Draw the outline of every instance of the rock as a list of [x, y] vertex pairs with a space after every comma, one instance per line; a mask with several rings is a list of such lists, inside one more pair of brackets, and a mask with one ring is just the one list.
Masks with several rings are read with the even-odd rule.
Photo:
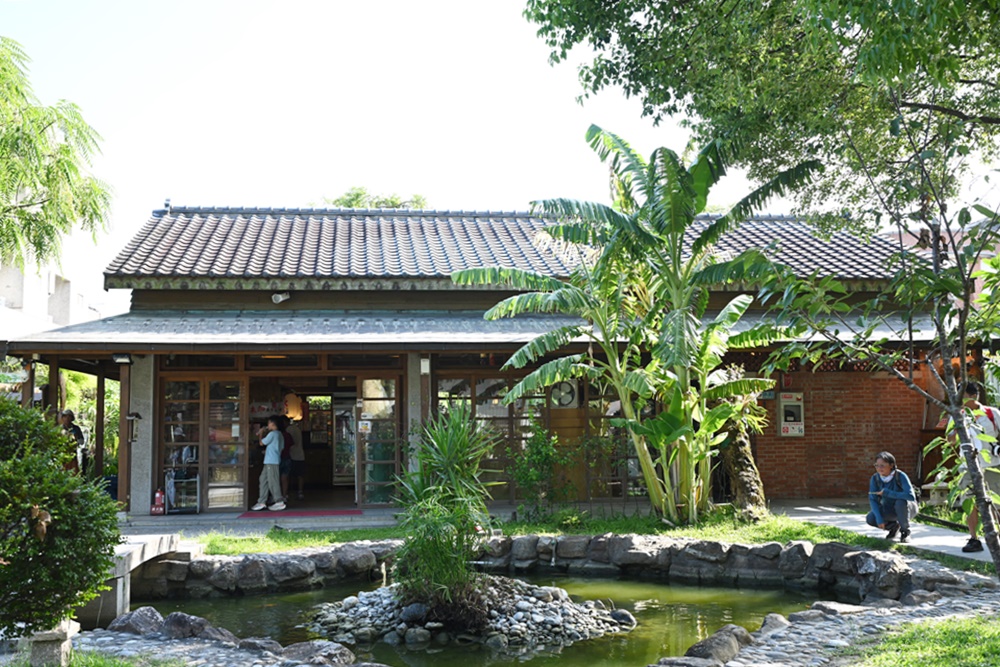
[[608, 557], [610, 562], [618, 567], [627, 568], [635, 566], [644, 567], [653, 565], [656, 561], [659, 546], [652, 546], [643, 536], [631, 535], [614, 536], [606, 540]]
[[397, 632], [393, 630], [383, 636], [382, 641], [387, 644], [391, 646], [397, 646], [402, 643], [402, 639]]
[[527, 536], [521, 536], [513, 538], [511, 544], [511, 555], [516, 560], [533, 560], [537, 559], [537, 547], [539, 539], [538, 535], [529, 535]]
[[485, 645], [491, 649], [501, 651], [507, 649], [509, 644], [509, 640], [508, 637], [500, 633], [493, 633], [486, 638]]
[[610, 613], [611, 618], [620, 625], [630, 630], [634, 629], [637, 625], [637, 621], [633, 615], [629, 611], [622, 609], [615, 609]]
[[[678, 657], [662, 658], [656, 665], [675, 667], [722, 667], [723, 663], [713, 659], [697, 657], [683, 656], [685, 657]], [[648, 667], [657, 667], [651, 665]]]
[[281, 653], [283, 649], [282, 645], [278, 642], [269, 638], [262, 638], [252, 637], [239, 640], [238, 647], [245, 650], [252, 650], [277, 654]]
[[212, 558], [200, 558], [190, 562], [188, 567], [189, 573], [196, 577], [207, 578], [217, 570], [222, 564], [217, 560]]
[[813, 544], [805, 541], [792, 541], [783, 549], [779, 556], [779, 570], [786, 579], [797, 579], [803, 576], [813, 550]]
[[873, 552], [863, 551], [848, 553], [845, 557], [854, 573], [860, 580], [858, 591], [863, 602], [870, 597], [897, 600], [912, 589], [912, 571], [901, 555], [889, 552]]
[[286, 660], [315, 665], [332, 665], [351, 664], [356, 660], [355, 655], [347, 648], [336, 642], [321, 640], [312, 640], [314, 641], [301, 642], [285, 647], [281, 654]]
[[222, 564], [213, 572], [206, 579], [211, 585], [220, 590], [227, 591], [231, 591], [235, 589], [237, 581], [236, 566], [231, 562], [227, 562]]
[[209, 625], [196, 635], [198, 638], [214, 640], [234, 647], [239, 646], [240, 640], [233, 633], [223, 628], [220, 628]]
[[348, 596], [342, 600], [341, 604], [344, 611], [348, 611], [352, 609], [359, 604], [359, 598], [356, 596]]
[[400, 620], [408, 624], [423, 622], [429, 610], [428, 605], [421, 603], [413, 603], [403, 608], [400, 614]]
[[187, 614], [182, 612], [171, 612], [164, 620], [161, 630], [162, 634], [171, 639], [180, 639], [199, 636], [206, 628], [210, 627], [210, 623], [204, 618]]
[[929, 591], [920, 589], [912, 591], [901, 598], [900, 602], [904, 605], [913, 606], [939, 601], [942, 597], [941, 593], [936, 591]]
[[830, 615], [845, 615], [854, 614], [866, 611], [866, 608], [862, 606], [832, 601], [821, 600], [813, 603], [811, 609], [816, 609]]
[[759, 631], [760, 636], [765, 636], [778, 630], [783, 629], [791, 625], [790, 621], [780, 614], [774, 613], [770, 613], [766, 615]]
[[310, 578], [316, 571], [316, 564], [310, 559], [306, 558], [285, 556], [271, 560], [267, 564], [268, 573], [275, 582], [282, 583], [306, 579]]
[[484, 544], [483, 548], [486, 554], [493, 558], [502, 558], [511, 554], [512, 542], [512, 538], [508, 536], [490, 537]]
[[368, 626], [362, 626], [364, 627], [357, 628], [353, 630], [353, 635], [356, 643], [365, 644], [370, 644], [375, 642], [378, 638], [378, 634], [374, 627]]
[[257, 558], [247, 556], [237, 565], [237, 585], [238, 589], [248, 592], [260, 592], [267, 589], [267, 571], [263, 562]]
[[730, 623], [713, 634], [691, 646], [684, 656], [701, 658], [713, 660], [719, 663], [725, 663], [736, 657], [742, 645], [752, 643], [749, 635], [745, 629]]
[[414, 627], [406, 630], [404, 638], [406, 644], [409, 645], [423, 644], [428, 643], [431, 639], [431, 633], [424, 628], [418, 627]]
[[347, 575], [353, 576], [363, 574], [368, 572], [375, 568], [377, 564], [377, 560], [374, 554], [370, 549], [363, 547], [349, 544], [341, 547], [338, 552], [338, 557], [339, 563]]
[[819, 622], [825, 620], [827, 616], [823, 611], [812, 609], [802, 611], [789, 614], [788, 619], [791, 623], [806, 622]]
[[585, 557], [591, 540], [590, 536], [584, 535], [564, 535], [559, 538], [556, 544], [556, 553], [557, 557], [571, 559], [581, 558]]
[[162, 615], [153, 607], [146, 606], [126, 613], [118, 617], [108, 626], [108, 630], [143, 635], [159, 632], [164, 622]]

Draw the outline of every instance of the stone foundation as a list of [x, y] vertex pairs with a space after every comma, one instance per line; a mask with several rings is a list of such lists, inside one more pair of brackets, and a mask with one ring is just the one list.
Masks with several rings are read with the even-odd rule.
[[[955, 572], [926, 560], [908, 564], [904, 558], [892, 552], [867, 551], [842, 543], [813, 544], [801, 541], [748, 545], [659, 536], [609, 535], [594, 536], [541, 536], [495, 537], [485, 541], [476, 565], [494, 574], [555, 573], [590, 576], [641, 578], [700, 585], [816, 591], [833, 590], [846, 597], [898, 600], [914, 591], [931, 591], [991, 584], [990, 578]], [[162, 558], [138, 568], [132, 575], [132, 593], [138, 599], [192, 598], [303, 590], [343, 581], [380, 579], [391, 567], [399, 539], [374, 542], [361, 542], [275, 554], [254, 554], [236, 557], [204, 556], [186, 562]]]

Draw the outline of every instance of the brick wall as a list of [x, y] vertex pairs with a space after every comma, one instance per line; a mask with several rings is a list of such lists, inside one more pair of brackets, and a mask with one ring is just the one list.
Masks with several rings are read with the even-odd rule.
[[915, 480], [920, 450], [924, 400], [900, 382], [885, 375], [860, 372], [796, 372], [785, 375], [788, 382], [775, 390], [777, 395], [782, 391], [803, 392], [805, 437], [783, 437], [778, 435], [777, 400], [762, 401], [769, 411], [769, 424], [764, 433], [756, 436], [755, 454], [768, 498], [853, 497], [864, 499], [876, 454], [884, 449], [894, 454], [899, 467]]

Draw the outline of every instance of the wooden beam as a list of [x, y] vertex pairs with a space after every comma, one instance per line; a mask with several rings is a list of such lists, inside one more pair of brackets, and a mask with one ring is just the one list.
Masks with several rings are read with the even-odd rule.
[[34, 361], [28, 360], [26, 364], [27, 377], [21, 387], [21, 397], [22, 407], [27, 408], [32, 406], [34, 393], [35, 377], [35, 365]]
[[105, 431], [104, 427], [105, 417], [105, 375], [103, 367], [99, 367], [97, 374], [96, 401], [96, 409], [94, 431], [94, 455], [95, 473], [97, 477], [103, 477], [104, 473]]
[[126, 511], [130, 508], [130, 458], [132, 442], [132, 434], [134, 430], [134, 421], [130, 421], [128, 417], [130, 410], [130, 373], [131, 365], [122, 363], [119, 367], [120, 375], [120, 407], [118, 461], [118, 499]]

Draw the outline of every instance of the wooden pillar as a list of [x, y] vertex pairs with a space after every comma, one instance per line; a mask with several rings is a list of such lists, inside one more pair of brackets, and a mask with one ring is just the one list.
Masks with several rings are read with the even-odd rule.
[[49, 359], [49, 377], [47, 393], [43, 398], [44, 408], [52, 419], [57, 422], [62, 409], [61, 405], [60, 388], [61, 385], [60, 378], [59, 356], [54, 356]]
[[96, 401], [96, 409], [94, 429], [94, 455], [95, 473], [97, 477], [103, 477], [104, 471], [105, 437], [105, 374], [103, 366], [99, 366], [97, 374]]
[[27, 376], [21, 387], [21, 396], [22, 407], [26, 408], [31, 407], [33, 401], [35, 380], [35, 365], [34, 361], [28, 360], [25, 367], [27, 372]]
[[132, 442], [133, 423], [129, 421], [128, 417], [130, 410], [130, 364], [119, 364], [120, 376], [120, 407], [118, 461], [118, 497], [119, 503], [123, 504], [126, 510], [130, 508], [130, 458]]

